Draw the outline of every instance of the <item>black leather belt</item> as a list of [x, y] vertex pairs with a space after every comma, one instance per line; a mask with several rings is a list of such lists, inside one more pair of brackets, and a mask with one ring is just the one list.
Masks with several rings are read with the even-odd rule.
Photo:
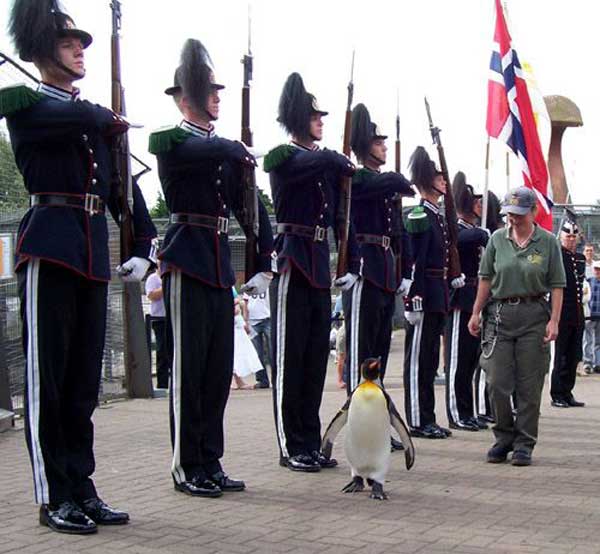
[[98, 195], [92, 194], [48, 194], [40, 193], [31, 195], [31, 206], [58, 206], [82, 209], [91, 215], [100, 214], [104, 214], [105, 207], [105, 203]]
[[218, 234], [227, 234], [229, 221], [228, 218], [222, 217], [217, 217], [199, 214], [173, 213], [170, 217], [170, 223], [175, 224], [183, 224], [202, 227], [214, 230], [216, 230]]
[[538, 301], [541, 299], [545, 298], [546, 294], [542, 294], [538, 295], [525, 297], [510, 297], [502, 299], [498, 299], [495, 301], [505, 304], [516, 305], [522, 303], [530, 303]]
[[358, 243], [369, 244], [373, 244], [381, 246], [387, 250], [390, 246], [391, 240], [389, 236], [384, 235], [362, 234], [356, 234], [356, 239]]
[[279, 234], [290, 234], [310, 238], [316, 242], [321, 242], [327, 237], [327, 228], [325, 227], [317, 226], [313, 227], [296, 224], [282, 223], [278, 223], [276, 227], [276, 232]]

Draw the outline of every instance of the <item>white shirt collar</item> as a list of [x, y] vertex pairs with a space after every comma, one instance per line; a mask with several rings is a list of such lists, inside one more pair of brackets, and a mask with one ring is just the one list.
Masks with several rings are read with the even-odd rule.
[[319, 150], [319, 146], [317, 144], [313, 144], [312, 148], [309, 148], [294, 141], [290, 141], [290, 145], [293, 146], [298, 149], [306, 151], [315, 151]]
[[67, 102], [77, 100], [79, 100], [80, 89], [74, 87], [72, 92], [65, 90], [47, 83], [41, 82], [38, 87], [38, 92], [39, 92], [51, 98], [58, 100]]
[[430, 210], [436, 214], [439, 214], [440, 210], [438, 206], [433, 204], [427, 200], [423, 199], [422, 202], [424, 207], [428, 208]]
[[185, 130], [196, 136], [204, 138], [212, 138], [216, 136], [213, 124], [208, 129], [199, 125], [184, 119], [180, 124], [180, 127]]
[[461, 218], [459, 218], [458, 221], [458, 223], [462, 225], [468, 229], [474, 228], [475, 226]]

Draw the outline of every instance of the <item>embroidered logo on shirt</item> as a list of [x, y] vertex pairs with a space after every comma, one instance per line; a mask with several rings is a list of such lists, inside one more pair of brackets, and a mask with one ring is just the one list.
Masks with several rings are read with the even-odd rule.
[[542, 255], [539, 251], [535, 250], [535, 251], [527, 256], [527, 260], [532, 264], [537, 265], [541, 265], [543, 260], [543, 256]]

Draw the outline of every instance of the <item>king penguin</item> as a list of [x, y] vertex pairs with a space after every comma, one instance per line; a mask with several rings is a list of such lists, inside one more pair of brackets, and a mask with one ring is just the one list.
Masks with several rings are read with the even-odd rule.
[[367, 358], [361, 365], [362, 381], [335, 416], [326, 430], [322, 443], [322, 451], [325, 457], [330, 458], [335, 438], [346, 423], [348, 424], [345, 440], [345, 453], [351, 467], [352, 481], [343, 488], [343, 492], [361, 492], [364, 488], [364, 479], [371, 487], [371, 499], [384, 500], [388, 498], [382, 487], [390, 464], [390, 448], [391, 426], [396, 430], [404, 446], [406, 466], [409, 470], [414, 464], [415, 452], [409, 431], [389, 396], [381, 385], [380, 374], [380, 358]]

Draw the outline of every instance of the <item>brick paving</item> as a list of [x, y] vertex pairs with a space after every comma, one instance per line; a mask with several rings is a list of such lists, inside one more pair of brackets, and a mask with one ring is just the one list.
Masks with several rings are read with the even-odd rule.
[[[406, 553], [510, 553], [600, 553], [600, 376], [579, 377], [575, 395], [588, 403], [584, 409], [559, 410], [550, 407], [546, 389], [542, 409], [540, 443], [534, 454], [534, 466], [522, 468], [484, 463], [485, 453], [492, 441], [490, 431], [477, 433], [457, 432], [447, 441], [416, 440], [417, 458], [413, 470], [406, 472], [402, 454], [394, 454], [385, 488], [389, 495], [387, 503], [370, 500], [367, 493], [349, 496], [339, 491], [349, 479], [349, 468], [344, 456], [341, 437], [334, 452], [340, 462], [339, 468], [314, 474], [297, 474], [279, 467], [272, 418], [270, 391], [232, 391], [227, 411], [225, 468], [232, 476], [246, 479], [248, 490], [215, 499], [193, 498], [174, 492], [169, 472], [170, 456], [166, 399], [113, 402], [98, 409], [95, 416], [97, 467], [95, 481], [102, 496], [111, 503], [129, 510], [133, 519], [129, 526], [101, 528], [97, 535], [85, 537], [60, 535], [38, 526], [22, 426], [0, 436], [0, 552], [39, 553], [43, 552], [84, 553], [120, 552], [146, 554], [161, 552], [205, 554], [222, 553]], [[402, 412], [402, 332], [394, 338], [387, 388]], [[322, 410], [324, 426], [344, 401], [344, 393], [335, 388], [334, 370], [331, 364]], [[443, 387], [437, 387], [438, 415], [445, 424]]]

